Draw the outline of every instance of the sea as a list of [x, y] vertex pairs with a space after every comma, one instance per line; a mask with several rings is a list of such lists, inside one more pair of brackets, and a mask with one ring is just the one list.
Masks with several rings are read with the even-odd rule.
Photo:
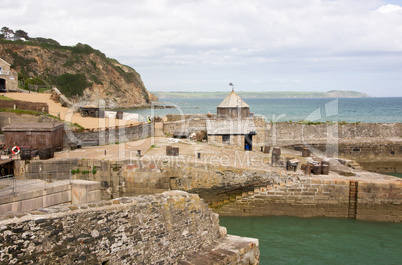
[[[273, 121], [301, 121], [322, 122], [326, 121], [353, 122], [384, 123], [389, 123], [402, 122], [402, 97], [396, 97], [392, 98], [276, 98], [242, 98], [250, 107], [250, 111], [256, 115], [265, 117], [266, 120]], [[138, 113], [144, 117], [151, 116], [158, 116], [163, 117], [167, 114], [199, 114], [216, 113], [216, 108], [224, 98], [164, 98], [159, 101], [174, 108], [158, 109], [152, 108], [148, 109], [132, 110], [123, 110], [126, 112]]]
[[[312, 264], [323, 265], [327, 264], [398, 265], [402, 264], [402, 223], [369, 222], [349, 219], [331, 218], [302, 218], [283, 216], [270, 216], [266, 217], [220, 217], [220, 224], [228, 229], [229, 234], [255, 238], [259, 239], [261, 256], [260, 257], [260, 265], [277, 264]], [[329, 121], [348, 122], [389, 123], [402, 122], [402, 97], [396, 98], [243, 98], [250, 107], [250, 112], [263, 117], [268, 121], [301, 121], [322, 122]], [[159, 100], [174, 108], [158, 109], [125, 110], [123, 111], [137, 113], [144, 117], [151, 116], [158, 116], [163, 117], [167, 114], [197, 114], [216, 113], [216, 107], [224, 99], [214, 98], [168, 98]], [[401, 173], [395, 173], [394, 176], [402, 177]]]

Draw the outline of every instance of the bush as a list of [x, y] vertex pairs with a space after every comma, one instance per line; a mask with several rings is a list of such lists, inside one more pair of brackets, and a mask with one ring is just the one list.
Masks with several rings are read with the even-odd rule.
[[33, 77], [35, 78], [29, 78], [25, 80], [24, 89], [28, 90], [29, 88], [29, 84], [33, 85], [37, 85], [42, 86], [47, 84], [44, 81], [38, 77]]
[[74, 95], [82, 95], [85, 88], [90, 87], [91, 83], [87, 82], [87, 80], [84, 74], [71, 74], [67, 73], [57, 77], [55, 81], [58, 86], [59, 86], [61, 93], [68, 97], [72, 97]]

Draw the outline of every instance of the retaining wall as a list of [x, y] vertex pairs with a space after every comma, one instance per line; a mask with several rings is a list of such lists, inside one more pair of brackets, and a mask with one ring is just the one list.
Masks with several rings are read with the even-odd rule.
[[12, 109], [17, 108], [15, 109], [30, 110], [40, 112], [49, 113], [49, 111], [48, 104], [44, 103], [34, 102], [23, 101], [17, 100], [0, 100], [0, 108], [8, 108]]
[[10, 112], [0, 112], [0, 132], [2, 128], [3, 127], [7, 125], [19, 123], [33, 123], [48, 122], [52, 122], [55, 120], [45, 115], [37, 116], [36, 116], [25, 114], [18, 114]]
[[212, 213], [197, 195], [176, 191], [172, 191], [152, 196], [129, 197], [89, 204], [53, 207], [47, 209], [48, 214], [37, 211], [19, 218], [7, 219], [0, 221], [0, 235], [2, 239], [2, 250], [0, 254], [0, 261], [8, 264], [23, 263], [50, 264], [186, 264], [259, 264], [258, 240], [226, 236], [225, 229], [219, 227], [218, 215]]
[[83, 140], [91, 140], [98, 141], [100, 145], [113, 144], [119, 142], [123, 142], [134, 141], [152, 136], [153, 136], [154, 132], [154, 128], [153, 123], [147, 123], [134, 126], [118, 127], [112, 128], [108, 128], [100, 131], [96, 130], [88, 130], [84, 132], [75, 132], [67, 131], [65, 135], [65, 142], [77, 142]]

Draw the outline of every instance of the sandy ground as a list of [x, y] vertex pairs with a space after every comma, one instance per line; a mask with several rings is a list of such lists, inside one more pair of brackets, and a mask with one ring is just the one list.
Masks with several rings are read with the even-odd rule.
[[59, 115], [61, 119], [67, 122], [76, 123], [87, 129], [99, 129], [107, 127], [123, 126], [130, 125], [136, 125], [141, 123], [137, 121], [130, 121], [115, 119], [103, 118], [99, 118], [83, 117], [78, 113], [73, 113], [73, 110], [66, 107], [62, 107], [59, 102], [55, 103], [54, 101], [50, 99], [50, 94], [42, 93], [12, 93], [8, 92], [10, 93], [6, 93], [6, 96], [13, 99], [25, 101], [47, 103], [49, 106], [49, 114], [58, 117]]

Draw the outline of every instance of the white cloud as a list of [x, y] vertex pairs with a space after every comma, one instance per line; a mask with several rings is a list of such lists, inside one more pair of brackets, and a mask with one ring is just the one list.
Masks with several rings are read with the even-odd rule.
[[[216, 80], [239, 79], [250, 86], [250, 90], [264, 89], [264, 82], [276, 86], [275, 80], [303, 80], [302, 84], [289, 81], [289, 89], [308, 89], [310, 79], [312, 87], [318, 80], [333, 80], [340, 76], [361, 75], [362, 69], [372, 76], [385, 72], [392, 76], [401, 76], [402, 44], [402, 19], [400, 6], [377, 0], [352, 1], [348, 0], [283, 0], [279, 1], [247, 0], [179, 0], [117, 1], [93, 0], [89, 1], [21, 0], [4, 0], [0, 3], [3, 24], [13, 29], [23, 29], [31, 35], [53, 38], [66, 45], [73, 45], [79, 42], [87, 44], [137, 69], [143, 77], [148, 89], [196, 89], [198, 81], [204, 84], [209, 81], [211, 88]], [[374, 86], [368, 82], [354, 81], [349, 86]], [[319, 89], [328, 90], [324, 81]], [[275, 74], [279, 78], [267, 78]]]
[[383, 14], [386, 14], [396, 12], [400, 12], [402, 11], [402, 7], [398, 5], [389, 4], [385, 4], [387, 5], [380, 6], [378, 9], [379, 12]]

